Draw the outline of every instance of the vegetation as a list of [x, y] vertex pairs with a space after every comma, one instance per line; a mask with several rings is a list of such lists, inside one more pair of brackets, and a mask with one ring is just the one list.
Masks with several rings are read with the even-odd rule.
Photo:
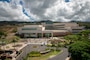
[[[51, 40], [51, 45], [50, 45], [51, 47], [63, 47], [64, 46], [64, 41], [61, 42], [60, 40]], [[49, 45], [48, 45], [49, 46]]]
[[6, 34], [2, 31], [0, 31], [0, 38], [2, 38], [6, 36], [8, 35]]
[[90, 29], [90, 22], [76, 22], [81, 26], [85, 26], [86, 29]]
[[78, 41], [79, 37], [78, 35], [69, 35], [64, 37], [66, 40], [66, 44], [70, 44], [76, 41]]
[[90, 36], [90, 30], [83, 30], [85, 31], [81, 31], [81, 32], [77, 34], [80, 36], [79, 39], [84, 40], [89, 40]]
[[60, 51], [52, 50], [52, 51], [46, 54], [43, 54], [38, 57], [29, 57], [29, 53], [24, 59], [25, 60], [46, 60], [51, 57], [56, 55], [59, 54]]
[[5, 39], [6, 35], [7, 36], [4, 32], [0, 31], [0, 39], [1, 45], [2, 45], [6, 44]]
[[67, 41], [68, 39], [69, 44], [70, 42], [73, 43], [71, 42], [82, 41], [89, 41], [90, 39], [89, 40], [90, 36], [90, 30], [85, 30], [78, 33], [79, 34], [69, 35], [64, 37]]
[[90, 58], [90, 43], [88, 43], [81, 41], [77, 41], [79, 42], [76, 42], [70, 45], [69, 50], [69, 51], [71, 54], [72, 60], [89, 60]]
[[28, 56], [31, 57], [37, 57], [41, 56], [40, 52], [36, 51], [33, 51], [29, 53]]
[[65, 38], [67, 42], [68, 40], [69, 48], [70, 49], [68, 49], [71, 54], [71, 56], [72, 60], [89, 60], [90, 58], [90, 30], [85, 30], [78, 33], [79, 34], [65, 36], [64, 38]]
[[0, 25], [0, 40], [1, 42], [4, 35], [4, 37], [3, 41], [7, 44], [12, 42], [14, 36], [17, 40], [17, 37], [14, 35], [16, 31], [18, 26], [15, 25], [5, 24], [4, 23]]

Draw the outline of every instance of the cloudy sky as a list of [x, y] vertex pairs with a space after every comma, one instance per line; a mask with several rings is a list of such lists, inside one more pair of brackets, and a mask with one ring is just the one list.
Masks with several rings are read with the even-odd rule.
[[90, 21], [90, 0], [0, 0], [0, 21], [36, 21], [45, 20], [60, 21], [64, 22], [73, 21]]

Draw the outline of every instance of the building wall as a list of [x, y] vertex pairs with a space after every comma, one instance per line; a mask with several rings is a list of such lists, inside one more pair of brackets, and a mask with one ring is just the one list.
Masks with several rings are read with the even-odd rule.
[[[83, 30], [84, 28], [79, 26], [77, 23], [53, 23], [53, 24], [43, 24], [43, 25], [27, 25], [27, 26], [20, 27], [18, 28], [18, 34], [20, 34], [21, 36], [23, 36], [23, 37], [28, 37], [29, 36], [30, 37], [31, 35], [35, 37], [39, 37], [42, 36], [42, 37], [46, 37], [45, 35], [46, 35], [47, 33], [50, 33], [52, 35], [50, 36], [51, 37], [51, 36], [64, 36], [64, 35], [67, 35], [67, 33], [77, 33]], [[37, 35], [40, 35], [40, 36]], [[39, 34], [40, 33], [40, 34]], [[40, 34], [41, 34], [41, 35]], [[53, 34], [53, 35], [52, 34]]]

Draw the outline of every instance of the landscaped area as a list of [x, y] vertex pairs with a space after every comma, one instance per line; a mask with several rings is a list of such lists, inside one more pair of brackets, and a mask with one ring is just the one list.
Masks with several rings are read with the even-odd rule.
[[[30, 53], [28, 54], [24, 60], [46, 60], [55, 56], [59, 54], [61, 51], [55, 50], [51, 50], [51, 51], [45, 54], [35, 53], [34, 54], [35, 57], [29, 56], [33, 54]], [[37, 58], [36, 56], [37, 54]]]
[[[16, 53], [12, 55], [15, 55], [16, 58], [18, 56], [23, 52], [29, 51], [25, 49], [22, 48], [25, 46], [30, 44], [27, 43], [41, 43], [42, 44], [38, 46], [34, 44], [31, 44], [30, 47], [28, 48], [27, 46], [27, 49], [28, 49], [30, 48], [32, 51], [33, 52], [28, 53], [26, 57], [26, 55], [22, 57], [19, 58], [22, 58], [25, 57], [24, 60], [46, 60], [50, 58], [54, 57], [60, 53], [62, 52], [58, 50], [60, 49], [58, 48], [65, 47], [67, 50], [68, 48], [69, 54], [70, 52], [69, 56], [70, 56], [72, 60], [89, 60], [90, 58], [90, 30], [84, 30], [80, 32], [75, 34], [71, 34], [66, 36], [60, 37], [54, 37], [50, 39], [51, 38], [25, 38], [27, 39], [21, 38], [15, 35], [16, 26], [14, 27], [13, 25], [12, 27], [6, 26], [7, 27], [3, 26], [5, 27], [0, 27], [1, 31], [0, 29], [0, 51], [3, 52], [6, 51], [6, 55], [8, 50], [9, 52], [13, 51], [11, 52], [15, 51], [19, 53], [16, 54]], [[52, 48], [55, 50], [51, 50], [49, 49], [51, 51], [44, 53], [39, 52], [44, 48]], [[0, 54], [1, 57], [1, 55], [4, 56], [3, 53]], [[44, 50], [47, 51], [48, 49]], [[35, 50], [36, 50], [38, 51], [33, 51]], [[42, 46], [43, 48], [41, 48]], [[64, 54], [63, 56], [65, 56]], [[12, 58], [11, 56], [10, 58]], [[21, 60], [23, 59], [19, 59]]]

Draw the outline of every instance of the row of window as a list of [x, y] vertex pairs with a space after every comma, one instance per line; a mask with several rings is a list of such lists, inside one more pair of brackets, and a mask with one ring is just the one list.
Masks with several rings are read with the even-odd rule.
[[37, 30], [37, 28], [22, 28], [22, 30]]

